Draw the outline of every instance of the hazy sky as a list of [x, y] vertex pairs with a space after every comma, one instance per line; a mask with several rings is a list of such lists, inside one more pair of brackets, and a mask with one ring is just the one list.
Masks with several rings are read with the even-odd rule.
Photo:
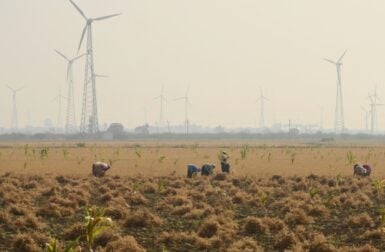
[[[153, 100], [164, 86], [166, 99], [165, 117], [172, 124], [182, 124], [184, 119], [184, 102], [173, 100], [182, 96], [190, 85], [190, 121], [206, 125], [243, 126], [255, 126], [259, 119], [259, 106], [256, 102], [260, 86], [271, 101], [265, 104], [266, 124], [271, 125], [274, 121], [285, 123], [289, 120], [302, 123], [319, 123], [321, 106], [324, 112], [324, 127], [333, 127], [336, 91], [336, 71], [334, 66], [324, 61], [324, 57], [336, 59], [347, 49], [342, 68], [342, 81], [346, 128], [364, 128], [364, 114], [360, 107], [369, 105], [368, 94], [377, 84], [379, 93], [385, 103], [385, 1], [379, 0], [291, 0], [238, 0], [165, 0], [159, 1], [135, 0], [76, 0], [77, 4], [83, 9], [87, 16], [94, 17], [123, 12], [122, 16], [96, 23], [93, 27], [96, 73], [110, 75], [110, 79], [97, 79], [99, 119], [101, 123], [121, 122], [127, 127], [133, 127], [145, 121], [145, 106], [148, 112], [148, 122], [153, 123], [159, 119], [159, 102]], [[83, 19], [67, 0], [0, 0], [0, 126], [9, 127], [11, 123], [11, 92], [6, 88], [6, 84], [16, 87], [27, 86], [18, 95], [19, 126], [25, 125], [30, 120], [33, 125], [41, 125], [44, 118], [52, 118], [56, 123], [58, 104], [50, 101], [57, 95], [59, 86], [66, 93], [66, 62], [52, 51], [57, 48], [69, 57], [75, 56], [81, 33], [85, 23]], [[77, 123], [80, 122], [81, 102], [84, 74], [84, 60], [79, 60], [74, 68]], [[380, 128], [385, 129], [385, 108], [379, 110]]]

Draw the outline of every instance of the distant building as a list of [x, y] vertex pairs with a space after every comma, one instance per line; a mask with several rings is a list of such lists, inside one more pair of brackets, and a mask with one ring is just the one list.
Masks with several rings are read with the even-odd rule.
[[146, 125], [139, 126], [134, 129], [134, 131], [136, 134], [140, 134], [147, 135], [149, 134], [149, 126], [148, 124], [144, 124]]

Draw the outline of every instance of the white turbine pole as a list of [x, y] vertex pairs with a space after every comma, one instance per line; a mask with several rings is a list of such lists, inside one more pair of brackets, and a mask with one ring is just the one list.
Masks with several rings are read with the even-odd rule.
[[164, 96], [164, 88], [162, 85], [161, 93], [160, 95], [154, 98], [154, 100], [157, 99], [161, 100], [160, 101], [160, 110], [159, 121], [159, 125], [158, 123], [159, 127], [165, 126], [164, 125], [164, 103], [166, 100]]
[[85, 35], [87, 32], [87, 42], [86, 55], [85, 74], [83, 92], [83, 97], [82, 112], [80, 129], [81, 133], [95, 133], [99, 131], [99, 124], [97, 106], [97, 101], [95, 77], [94, 64], [93, 46], [92, 35], [92, 23], [95, 21], [99, 21], [114, 17], [120, 15], [120, 13], [96, 18], [88, 18], [80, 8], [71, 0], [69, 0], [71, 4], [75, 7], [82, 17], [85, 19], [86, 23], [85, 27], [83, 29], [78, 49], [79, 52]]
[[13, 101], [12, 116], [11, 129], [16, 130], [18, 130], [18, 119], [16, 97], [16, 93], [25, 88], [23, 87], [18, 89], [14, 89], [11, 87], [7, 85], [7, 87], [11, 90], [12, 94], [12, 103]]
[[379, 99], [377, 93], [377, 87], [375, 87], [374, 93], [373, 95], [369, 95], [369, 98], [371, 102], [370, 106], [371, 108], [370, 112], [371, 116], [371, 133], [373, 134], [377, 132], [378, 128], [378, 124], [377, 109], [378, 106], [382, 106], [384, 104], [379, 104], [378, 101]]
[[86, 55], [84, 54], [70, 59], [64, 55], [64, 54], [57, 50], [55, 50], [58, 54], [66, 60], [68, 64], [67, 67], [67, 76], [66, 76], [68, 88], [67, 95], [67, 103], [66, 116], [65, 133], [68, 134], [77, 132], [76, 120], [74, 92], [73, 66], [73, 63], [80, 58]]
[[265, 126], [264, 109], [264, 100], [268, 100], [267, 98], [263, 96], [262, 88], [260, 88], [260, 97], [255, 101], [258, 102], [259, 100], [260, 104], [260, 113], [259, 128], [263, 129]]
[[188, 87], [184, 97], [181, 97], [174, 100], [184, 100], [185, 102], [185, 119], [186, 133], [188, 136], [189, 132], [189, 122], [188, 107], [190, 103], [189, 102], [188, 91], [189, 93], [189, 87]]
[[342, 62], [341, 62], [346, 53], [346, 50], [335, 63], [334, 61], [333, 61], [329, 59], [323, 59], [335, 65], [336, 66], [337, 74], [337, 90], [336, 99], [335, 118], [335, 133], [342, 133], [345, 129], [344, 119], [343, 100], [341, 80], [341, 70]]

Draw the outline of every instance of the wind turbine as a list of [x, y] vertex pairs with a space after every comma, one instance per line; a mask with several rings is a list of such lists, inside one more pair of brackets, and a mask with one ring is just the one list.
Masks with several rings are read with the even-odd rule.
[[270, 101], [269, 100], [269, 99], [264, 96], [263, 93], [262, 88], [260, 88], [260, 96], [256, 101], [256, 102], [260, 102], [260, 115], [259, 128], [263, 129], [265, 127], [264, 110], [264, 100]]
[[[57, 96], [52, 99], [52, 102], [57, 100], [58, 102], [58, 112], [57, 127], [60, 128], [62, 127], [62, 102], [61, 104], [62, 99], [66, 100], [66, 96], [65, 98], [61, 93], [61, 90], [59, 86], [59, 91]], [[68, 99], [67, 100], [68, 102]]]
[[12, 118], [11, 129], [16, 130], [18, 129], [18, 118], [17, 111], [16, 100], [16, 96], [17, 92], [18, 92], [25, 88], [26, 87], [20, 87], [22, 88], [15, 89], [7, 85], [7, 87], [11, 90], [12, 94], [13, 101]]
[[82, 109], [81, 122], [80, 129], [81, 133], [95, 133], [99, 131], [99, 127], [97, 107], [96, 88], [94, 66], [93, 44], [92, 37], [92, 25], [94, 21], [99, 21], [114, 17], [120, 15], [121, 13], [114, 14], [95, 18], [88, 18], [80, 8], [71, 0], [69, 0], [70, 2], [76, 9], [85, 20], [86, 22], [84, 29], [83, 29], [78, 49], [79, 53], [85, 34], [87, 33], [87, 45], [86, 54], [85, 75], [83, 93], [83, 102]]
[[188, 94], [189, 90], [189, 86], [187, 89], [184, 97], [182, 97], [175, 99], [175, 101], [180, 100], [184, 100], [185, 102], [185, 117], [186, 133], [188, 136], [189, 132], [189, 123], [188, 108], [189, 104], [190, 106]]
[[160, 95], [154, 98], [154, 100], [159, 99], [160, 101], [160, 110], [159, 125], [160, 127], [164, 126], [165, 122], [164, 124], [164, 103], [166, 100], [164, 96], [164, 88], [162, 85], [161, 93]]
[[[76, 122], [75, 106], [74, 95], [74, 84], [72, 67], [74, 62], [85, 55], [85, 54], [70, 59], [64, 55], [64, 54], [57, 50], [54, 51], [58, 54], [68, 62], [67, 71], [67, 81], [68, 89], [67, 96], [68, 94], [67, 101], [67, 111], [65, 129], [65, 134], [74, 133], [77, 131]], [[61, 123], [60, 121], [60, 125], [61, 127]]]
[[372, 134], [376, 132], [378, 129], [378, 123], [377, 112], [377, 108], [378, 106], [382, 106], [384, 104], [379, 104], [378, 101], [379, 99], [377, 93], [377, 89], [376, 86], [373, 95], [368, 94], [370, 95], [367, 97], [369, 98], [371, 102], [370, 105], [371, 125], [371, 132]]
[[335, 65], [336, 66], [337, 74], [337, 93], [336, 98], [335, 119], [335, 131], [336, 133], [341, 132], [343, 132], [345, 128], [344, 121], [343, 100], [342, 90], [341, 85], [341, 70], [342, 62], [341, 62], [346, 53], [346, 51], [345, 51], [336, 62], [325, 58], [324, 60]]

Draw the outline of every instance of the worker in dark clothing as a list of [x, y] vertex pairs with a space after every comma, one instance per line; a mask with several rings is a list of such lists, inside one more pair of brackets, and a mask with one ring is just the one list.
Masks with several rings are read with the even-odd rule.
[[204, 176], [209, 176], [213, 174], [213, 169], [214, 171], [215, 165], [213, 164], [204, 164], [201, 169], [201, 175]]
[[201, 169], [199, 168], [194, 164], [189, 164], [187, 167], [187, 177], [190, 178], [194, 177], [195, 176], [200, 172], [201, 172]]

